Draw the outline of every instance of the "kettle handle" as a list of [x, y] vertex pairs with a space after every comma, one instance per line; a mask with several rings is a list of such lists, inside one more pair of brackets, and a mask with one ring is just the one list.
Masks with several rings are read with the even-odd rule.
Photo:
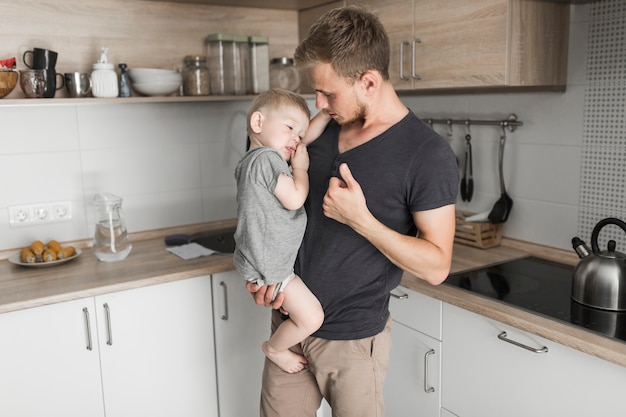
[[612, 224], [619, 226], [626, 234], [626, 222], [616, 218], [606, 218], [597, 223], [592, 232], [591, 240], [592, 250], [595, 254], [600, 252], [597, 240], [598, 240], [598, 236], [600, 231], [605, 225]]

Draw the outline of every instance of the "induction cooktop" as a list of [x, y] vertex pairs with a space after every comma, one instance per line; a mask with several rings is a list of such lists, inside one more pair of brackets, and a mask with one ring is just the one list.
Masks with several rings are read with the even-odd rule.
[[587, 307], [571, 299], [571, 285], [574, 267], [569, 265], [530, 256], [474, 270], [453, 274], [447, 278], [444, 284], [460, 288], [487, 297], [495, 299], [538, 314], [569, 323], [612, 338], [626, 341], [626, 312], [616, 312]]

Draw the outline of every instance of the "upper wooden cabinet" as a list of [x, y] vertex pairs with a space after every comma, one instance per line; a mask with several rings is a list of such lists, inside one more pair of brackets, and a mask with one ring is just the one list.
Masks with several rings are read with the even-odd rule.
[[236, 7], [247, 7], [272, 9], [295, 10], [302, 10], [322, 5], [334, 1], [332, 0], [262, 0], [264, 1], [256, 0], [150, 0], [153, 1], [162, 1], [182, 3], [191, 3], [209, 5], [216, 5]]
[[389, 32], [391, 51], [390, 75], [397, 90], [426, 90], [501, 89], [520, 88], [554, 90], [564, 90], [566, 85], [569, 18], [569, 4], [523, 0], [449, 0], [444, 3], [437, 0], [374, 0], [356, 1], [350, 0], [346, 3], [364, 4], [377, 14]]

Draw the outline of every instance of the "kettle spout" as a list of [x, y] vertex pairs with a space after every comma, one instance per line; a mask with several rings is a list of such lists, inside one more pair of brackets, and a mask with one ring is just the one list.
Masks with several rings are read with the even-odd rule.
[[581, 260], [591, 254], [591, 250], [584, 241], [577, 237], [573, 237], [575, 238], [572, 238], [572, 244], [573, 248]]

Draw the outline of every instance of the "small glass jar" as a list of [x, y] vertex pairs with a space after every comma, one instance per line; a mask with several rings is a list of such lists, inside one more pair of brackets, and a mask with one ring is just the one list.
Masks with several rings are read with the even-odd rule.
[[183, 77], [183, 96], [202, 96], [210, 94], [210, 80], [209, 69], [207, 66], [207, 57], [203, 55], [187, 55], [184, 59], [184, 68], [182, 73]]
[[298, 72], [294, 66], [294, 62], [292, 58], [284, 57], [279, 58], [274, 58], [271, 60], [270, 71], [270, 84], [271, 88], [282, 88], [294, 92], [298, 92], [300, 85], [300, 77]]

